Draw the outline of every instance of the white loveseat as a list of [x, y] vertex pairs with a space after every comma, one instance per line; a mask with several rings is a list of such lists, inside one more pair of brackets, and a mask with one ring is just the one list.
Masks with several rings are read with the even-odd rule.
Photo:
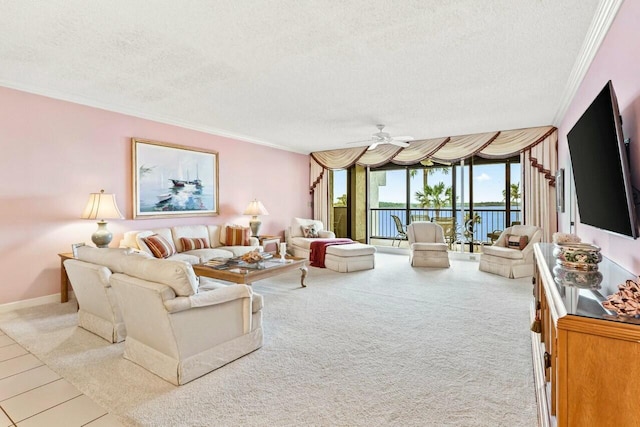
[[[65, 261], [65, 268], [74, 270], [74, 264], [96, 271], [103, 283], [95, 283], [95, 279], [80, 275], [69, 275], [74, 290], [92, 286], [111, 288], [110, 295], [106, 300], [95, 296], [78, 301], [82, 310], [104, 311], [100, 304], [109, 304], [112, 311], [119, 313], [115, 316], [119, 338], [125, 335], [124, 357], [134, 362], [173, 384], [180, 385], [188, 382], [261, 347], [263, 342], [262, 319], [263, 298], [246, 285], [229, 285], [196, 276], [190, 264], [183, 261], [162, 260], [120, 249], [100, 249], [86, 246], [78, 249], [78, 259]], [[79, 296], [89, 294], [80, 292]], [[118, 325], [124, 322], [124, 328]]]
[[[184, 261], [190, 264], [199, 264], [214, 258], [232, 258], [257, 249], [261, 250], [258, 239], [254, 237], [249, 238], [249, 246], [226, 246], [226, 225], [184, 225], [168, 228], [160, 228], [149, 230], [126, 232], [120, 243], [120, 247], [126, 247], [145, 252], [153, 256], [152, 252], [142, 239], [156, 234], [161, 236], [172, 245], [176, 253], [165, 259], [171, 260]], [[181, 242], [181, 237], [192, 238], [201, 238], [205, 240], [210, 248], [185, 251]]]
[[302, 228], [313, 225], [318, 233], [318, 238], [328, 239], [337, 237], [332, 231], [325, 230], [322, 222], [318, 220], [297, 218], [294, 218], [291, 223], [290, 227], [285, 230], [285, 237], [287, 244], [287, 249], [293, 256], [305, 258], [309, 258], [311, 242], [318, 239], [303, 236]]

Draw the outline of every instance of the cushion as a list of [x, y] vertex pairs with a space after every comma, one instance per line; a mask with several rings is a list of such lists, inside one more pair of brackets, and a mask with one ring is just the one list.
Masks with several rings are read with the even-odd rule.
[[151, 251], [154, 257], [163, 259], [171, 256], [175, 254], [176, 252], [174, 248], [166, 239], [161, 236], [157, 234], [154, 234], [149, 236], [142, 239]]
[[191, 266], [183, 261], [161, 260], [153, 258], [143, 259], [136, 257], [128, 257], [128, 261], [123, 264], [123, 273], [134, 277], [152, 282], [157, 282], [171, 287], [177, 296], [189, 296], [197, 293], [198, 285], [198, 280]]
[[512, 234], [507, 234], [505, 241], [507, 247], [520, 250], [524, 249], [528, 243], [528, 236], [525, 235], [523, 236]]
[[250, 228], [246, 227], [231, 225], [233, 226], [227, 226], [225, 232], [225, 240], [224, 244], [227, 246], [250, 246], [249, 238], [251, 237], [251, 232]]
[[315, 224], [311, 224], [306, 226], [301, 226], [302, 233], [305, 238], [319, 238], [318, 231]]
[[199, 249], [205, 249], [210, 248], [207, 239], [203, 238], [197, 238], [181, 237], [180, 240], [181, 246], [182, 244], [183, 251], [187, 251]]
[[122, 263], [129, 255], [139, 255], [143, 257], [150, 257], [150, 255], [139, 253], [134, 253], [131, 248], [97, 248], [85, 245], [78, 248], [77, 259], [86, 262], [101, 265], [106, 267], [116, 274], [122, 272]]
[[324, 230], [322, 222], [317, 220], [309, 219], [297, 218], [293, 218], [290, 228], [290, 237], [304, 237], [301, 226], [303, 227], [314, 224], [316, 231]]

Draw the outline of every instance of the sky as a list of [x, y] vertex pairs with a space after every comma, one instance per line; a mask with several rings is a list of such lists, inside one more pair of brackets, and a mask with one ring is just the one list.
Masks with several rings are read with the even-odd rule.
[[[501, 202], [503, 198], [502, 193], [505, 181], [505, 169], [504, 164], [495, 164], [491, 165], [480, 165], [474, 166], [474, 202]], [[386, 186], [379, 187], [379, 200], [386, 202], [405, 202], [405, 174], [404, 170], [386, 171]], [[334, 198], [346, 193], [346, 171], [334, 172]], [[446, 175], [437, 170], [427, 177], [430, 186], [442, 181], [447, 186], [451, 186], [452, 174]], [[415, 191], [422, 191], [423, 174], [420, 170], [417, 175], [411, 179], [411, 192], [412, 202], [415, 202]], [[512, 164], [512, 183], [519, 182], [520, 176], [520, 164]], [[468, 167], [465, 167], [465, 200], [469, 199]], [[458, 169], [458, 182], [461, 178]], [[460, 191], [460, 185], [457, 190]]]

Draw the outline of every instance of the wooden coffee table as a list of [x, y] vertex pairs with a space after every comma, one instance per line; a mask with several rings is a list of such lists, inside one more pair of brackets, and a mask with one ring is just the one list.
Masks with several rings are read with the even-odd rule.
[[291, 270], [297, 269], [301, 269], [301, 286], [306, 287], [304, 281], [308, 271], [306, 264], [307, 259], [289, 256], [286, 256], [284, 263], [278, 262], [279, 258], [274, 258], [264, 261], [265, 269], [246, 268], [241, 266], [235, 267], [235, 266], [225, 270], [216, 269], [212, 267], [202, 264], [194, 265], [193, 269], [196, 275], [241, 284], [245, 284], [250, 285], [257, 281], [276, 276]]

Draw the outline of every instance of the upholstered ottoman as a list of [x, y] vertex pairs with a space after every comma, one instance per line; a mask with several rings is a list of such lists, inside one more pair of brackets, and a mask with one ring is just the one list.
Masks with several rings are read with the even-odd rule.
[[375, 254], [376, 250], [374, 246], [358, 243], [352, 243], [354, 244], [334, 245], [327, 247], [325, 258], [325, 267], [337, 272], [351, 272], [375, 268]]

